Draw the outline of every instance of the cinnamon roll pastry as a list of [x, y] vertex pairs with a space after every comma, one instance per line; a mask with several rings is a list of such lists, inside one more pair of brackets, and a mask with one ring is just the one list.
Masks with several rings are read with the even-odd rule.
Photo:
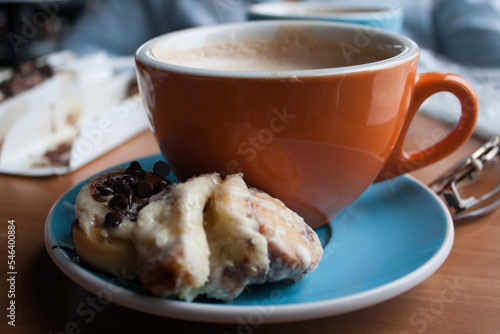
[[199, 176], [178, 184], [171, 190], [165, 193], [162, 199], [152, 202], [139, 213], [135, 233], [135, 243], [138, 254], [140, 275], [142, 283], [149, 291], [158, 296], [165, 297], [175, 297], [186, 300], [191, 300], [197, 295], [196, 290], [201, 287], [207, 282], [210, 272], [209, 258], [210, 252], [208, 243], [204, 228], [204, 207], [211, 197], [215, 188], [221, 182], [218, 174]]
[[145, 171], [135, 162], [127, 168], [119, 168], [96, 177], [82, 187], [76, 201], [76, 220], [72, 227], [72, 235], [76, 251], [85, 262], [98, 269], [108, 272], [115, 270], [119, 273], [137, 274], [141, 282], [155, 296], [191, 301], [200, 296], [229, 301], [239, 296], [248, 286], [279, 281], [298, 281], [318, 266], [324, 251], [317, 235], [300, 216], [288, 208], [279, 200], [257, 189], [248, 187], [241, 174], [227, 175], [224, 180], [216, 173], [194, 177], [182, 183], [172, 184], [166, 180], [167, 167], [158, 165], [151, 171]]
[[264, 235], [260, 234], [258, 222], [255, 218], [251, 195], [241, 175], [228, 175], [223, 183], [217, 187], [205, 213], [205, 228], [210, 249], [210, 277], [208, 282], [199, 292], [209, 297], [227, 301], [233, 299], [239, 295], [247, 285], [256, 284], [265, 282], [268, 274], [270, 262], [268, 254], [268, 243]]
[[122, 275], [138, 275], [137, 254], [134, 243], [134, 232], [138, 212], [149, 203], [151, 196], [164, 190], [171, 186], [171, 182], [166, 179], [169, 169], [167, 164], [161, 161], [156, 163], [152, 171], [144, 171], [138, 162], [133, 161], [127, 168], [118, 168], [94, 177], [82, 187], [75, 201], [75, 213], [76, 219], [72, 225], [71, 233], [75, 249], [82, 261], [104, 272], [112, 272]]

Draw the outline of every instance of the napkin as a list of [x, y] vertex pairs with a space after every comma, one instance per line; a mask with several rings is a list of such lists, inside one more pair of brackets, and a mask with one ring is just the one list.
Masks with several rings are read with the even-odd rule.
[[139, 94], [130, 94], [130, 87], [135, 81], [133, 58], [111, 58], [105, 52], [78, 57], [69, 52], [62, 52], [44, 57], [41, 61], [50, 65], [54, 71], [54, 75], [36, 86], [7, 99], [0, 103], [0, 172], [4, 173], [31, 176], [43, 176], [68, 173], [86, 164], [148, 128], [148, 122]]

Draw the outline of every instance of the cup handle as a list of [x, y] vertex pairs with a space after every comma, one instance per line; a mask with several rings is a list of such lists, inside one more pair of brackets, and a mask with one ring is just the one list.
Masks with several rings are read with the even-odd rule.
[[[380, 172], [374, 182], [380, 182], [415, 170], [429, 165], [449, 155], [460, 147], [469, 139], [473, 132], [476, 124], [478, 112], [478, 100], [475, 92], [471, 85], [464, 79], [459, 76], [453, 74], [432, 72], [417, 75], [413, 94], [405, 121], [398, 139], [391, 154]], [[432, 95], [439, 92], [449, 92], [456, 96], [460, 102], [461, 106], [461, 117], [453, 129], [449, 132], [447, 136], [433, 145], [422, 150], [413, 152], [407, 152], [403, 150], [403, 144], [410, 125], [416, 113], [423, 102]]]

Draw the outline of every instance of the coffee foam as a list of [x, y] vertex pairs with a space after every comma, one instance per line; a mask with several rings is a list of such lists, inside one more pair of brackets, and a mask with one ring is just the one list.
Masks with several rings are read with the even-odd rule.
[[366, 47], [357, 53], [350, 53], [347, 57], [338, 41], [319, 39], [314, 36], [310, 28], [281, 27], [274, 38], [269, 40], [261, 39], [254, 39], [222, 42], [208, 45], [200, 48], [184, 50], [164, 49], [158, 44], [154, 45], [151, 51], [154, 57], [162, 61], [172, 64], [198, 68], [236, 71], [282, 71], [320, 69], [363, 64], [388, 58], [388, 55], [373, 48]]

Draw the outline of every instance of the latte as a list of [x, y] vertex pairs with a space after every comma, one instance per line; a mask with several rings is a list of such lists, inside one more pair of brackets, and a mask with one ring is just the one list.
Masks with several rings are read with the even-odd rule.
[[273, 39], [253, 39], [221, 42], [207, 45], [203, 47], [182, 50], [162, 48], [160, 43], [154, 46], [151, 51], [154, 57], [162, 61], [176, 65], [208, 69], [235, 71], [283, 71], [321, 69], [356, 65], [378, 61], [389, 58], [393, 55], [386, 50], [384, 51], [368, 46], [357, 48], [357, 52], [352, 52], [352, 48], [349, 43], [333, 40], [316, 38], [311, 30], [306, 28], [295, 28], [281, 27]]

